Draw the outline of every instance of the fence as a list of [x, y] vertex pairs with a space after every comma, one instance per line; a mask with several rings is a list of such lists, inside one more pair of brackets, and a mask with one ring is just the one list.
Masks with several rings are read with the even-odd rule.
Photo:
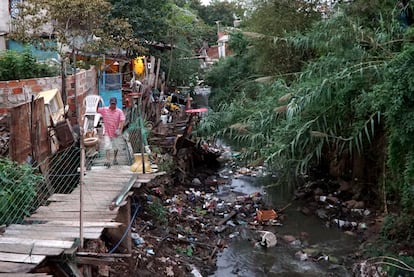
[[131, 153], [140, 153], [147, 144], [147, 137], [148, 131], [145, 125], [145, 122], [143, 117], [139, 111], [139, 99], [131, 108], [129, 111], [129, 122], [127, 131], [129, 144], [131, 148]]
[[[29, 216], [39, 207], [46, 204], [50, 196], [57, 193], [65, 194], [70, 193], [79, 185], [80, 179], [80, 169], [81, 159], [79, 144], [75, 143], [64, 149], [35, 162], [35, 160], [29, 154], [26, 161], [13, 162], [6, 158], [0, 156], [0, 225], [18, 223], [23, 223], [25, 218]], [[141, 153], [148, 144], [147, 139], [151, 123], [145, 120], [139, 111], [139, 102], [129, 110], [129, 115], [130, 121], [125, 133], [128, 149], [127, 153]], [[91, 165], [87, 163], [97, 162], [96, 160], [87, 158], [85, 162], [86, 169]], [[31, 136], [27, 136], [23, 141], [28, 141]], [[99, 153], [99, 158], [103, 160], [102, 153]]]
[[[16, 223], [22, 223], [25, 217], [33, 213], [38, 207], [47, 203], [47, 199], [53, 194], [58, 193], [70, 193], [78, 186], [80, 178], [80, 174], [78, 169], [80, 164], [80, 147], [76, 144], [73, 145], [47, 158], [39, 164], [31, 164], [32, 160], [28, 159], [27, 163], [20, 165], [6, 158], [0, 158], [0, 225]], [[42, 168], [45, 172], [40, 172]]]

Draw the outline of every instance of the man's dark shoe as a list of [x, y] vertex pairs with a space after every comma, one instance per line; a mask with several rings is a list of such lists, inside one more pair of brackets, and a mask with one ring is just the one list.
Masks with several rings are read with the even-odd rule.
[[117, 160], [115, 158], [113, 161], [113, 165], [118, 165], [119, 164]]
[[110, 168], [111, 167], [111, 163], [109, 162], [105, 162], [104, 165], [105, 167]]

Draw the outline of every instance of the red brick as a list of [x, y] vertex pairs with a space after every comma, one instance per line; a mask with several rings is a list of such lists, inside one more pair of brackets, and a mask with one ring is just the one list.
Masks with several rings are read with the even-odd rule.
[[17, 87], [21, 86], [20, 82], [17, 80], [9, 80], [11, 81], [7, 81], [7, 86], [11, 88], [13, 87]]
[[44, 87], [38, 85], [35, 85], [31, 86], [31, 88], [32, 92], [37, 93], [38, 93], [45, 90]]
[[19, 94], [23, 93], [23, 91], [22, 87], [15, 87], [17, 88], [13, 88], [13, 94]]
[[76, 111], [76, 105], [72, 104], [69, 104], [69, 110], [72, 111]]
[[25, 84], [29, 86], [33, 86], [37, 85], [38, 81], [37, 83], [37, 79], [27, 79], [29, 80], [25, 80]]
[[0, 108], [0, 114], [5, 114], [9, 113], [9, 108]]

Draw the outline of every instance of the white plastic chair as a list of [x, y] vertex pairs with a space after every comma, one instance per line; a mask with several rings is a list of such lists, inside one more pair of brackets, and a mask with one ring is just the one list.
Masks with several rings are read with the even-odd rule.
[[[93, 128], [97, 127], [101, 117], [101, 114], [97, 112], [97, 109], [100, 102], [104, 105], [104, 102], [101, 96], [97, 95], [89, 95], [84, 98], [85, 111], [85, 118], [93, 117]], [[87, 126], [84, 126], [84, 130], [88, 130]], [[86, 123], [89, 120], [85, 120]]]

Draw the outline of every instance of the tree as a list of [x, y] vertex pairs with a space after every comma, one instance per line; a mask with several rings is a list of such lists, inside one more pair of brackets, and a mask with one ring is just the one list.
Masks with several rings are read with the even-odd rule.
[[12, 22], [13, 28], [12, 37], [18, 41], [45, 47], [49, 45], [45, 41], [52, 39], [56, 39], [60, 46], [58, 50], [61, 55], [65, 46], [75, 49], [97, 54], [107, 51], [112, 51], [119, 52], [126, 49], [139, 48], [139, 46], [132, 36], [132, 31], [129, 24], [125, 21], [117, 18], [113, 19], [110, 15], [112, 10], [110, 3], [104, 0], [93, 0], [89, 1], [75, 0], [27, 0], [18, 4], [18, 13]]
[[216, 26], [216, 22], [220, 22], [221, 27], [233, 27], [234, 20], [238, 19], [242, 19], [244, 15], [244, 10], [241, 5], [238, 1], [221, 1], [215, 0], [210, 2], [209, 6], [200, 6], [198, 9], [199, 16], [210, 26]]
[[288, 0], [280, 1], [256, 1], [256, 6], [251, 15], [246, 21], [245, 26], [245, 30], [260, 34], [260, 36], [254, 37], [254, 46], [252, 50], [257, 58], [254, 61], [255, 68], [264, 75], [280, 75], [289, 74], [300, 71], [304, 61], [313, 54], [305, 48], [299, 49], [291, 46], [285, 38], [286, 34], [297, 32], [303, 32], [312, 26], [312, 23], [321, 19], [321, 15], [316, 9], [316, 4], [312, 2], [299, 0], [292, 1]]
[[197, 51], [203, 44], [203, 37], [210, 31], [210, 27], [206, 25], [203, 21], [198, 18], [196, 13], [187, 7], [180, 7], [171, 3], [170, 12], [167, 16], [168, 30], [166, 41], [172, 46], [170, 51], [162, 53], [164, 62], [163, 67], [167, 75], [167, 81], [171, 86], [195, 85], [195, 78], [197, 75], [200, 65], [199, 61], [196, 56]]
[[[153, 51], [151, 45], [154, 43], [165, 43], [168, 30], [167, 16], [170, 12], [170, 6], [168, 0], [156, 0], [148, 1], [142, 0], [138, 1], [128, 0], [119, 0], [121, 1], [110, 0], [113, 6], [113, 10], [111, 12], [111, 17], [121, 19], [125, 18], [132, 28], [134, 37], [139, 40], [141, 44], [151, 51]], [[142, 52], [138, 54], [143, 54]]]

